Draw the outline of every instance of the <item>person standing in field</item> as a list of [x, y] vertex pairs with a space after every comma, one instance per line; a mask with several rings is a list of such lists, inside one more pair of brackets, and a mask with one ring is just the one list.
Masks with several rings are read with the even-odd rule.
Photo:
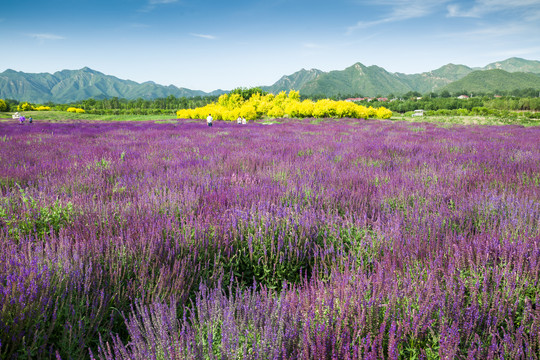
[[242, 117], [239, 116], [237, 119], [237, 124], [242, 124]]
[[33, 122], [33, 120], [31, 116], [29, 119], [29, 124], [32, 124]]
[[23, 125], [25, 120], [26, 120], [24, 116], [20, 116], [19, 119], [20, 126], [21, 125]]
[[243, 125], [247, 124], [247, 122], [245, 118], [243, 116], [242, 119], [242, 123]]
[[210, 127], [212, 127], [213, 118], [212, 118], [211, 114], [209, 114], [206, 120], [207, 120], [207, 125]]

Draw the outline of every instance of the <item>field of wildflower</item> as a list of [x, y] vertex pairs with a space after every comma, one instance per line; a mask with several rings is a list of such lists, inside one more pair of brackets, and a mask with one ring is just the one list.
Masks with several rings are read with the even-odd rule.
[[252, 123], [244, 125], [218, 121], [209, 129], [203, 121], [98, 123], [92, 122], [17, 124], [0, 122], [0, 359], [489, 359], [540, 359], [540, 127], [474, 126], [348, 119], [330, 120], [282, 120], [281, 124]]

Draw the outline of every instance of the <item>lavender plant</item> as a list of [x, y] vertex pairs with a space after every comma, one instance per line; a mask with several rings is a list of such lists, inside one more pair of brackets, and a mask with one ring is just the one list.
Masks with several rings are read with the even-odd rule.
[[444, 126], [347, 119], [330, 121], [286, 120], [281, 124], [239, 126], [218, 122], [210, 129], [202, 124], [180, 121], [176, 124], [134, 123], [39, 123], [31, 127], [0, 123], [5, 141], [0, 142], [0, 358], [199, 359], [390, 359], [509, 358], [538, 359], [540, 351], [540, 227], [540, 152], [540, 129], [511, 126]]

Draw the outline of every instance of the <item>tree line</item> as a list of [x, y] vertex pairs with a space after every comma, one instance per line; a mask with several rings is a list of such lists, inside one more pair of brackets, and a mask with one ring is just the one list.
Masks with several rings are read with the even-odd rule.
[[[429, 111], [465, 109], [471, 111], [475, 108], [510, 111], [527, 111], [536, 112], [540, 111], [540, 102], [539, 91], [532, 89], [501, 93], [500, 97], [494, 98], [494, 94], [475, 94], [467, 100], [457, 99], [458, 95], [471, 94], [465, 91], [451, 94], [447, 91], [423, 94], [413, 91], [400, 95], [388, 94], [383, 102], [377, 100], [381, 95], [357, 103], [377, 108], [383, 106], [394, 112], [403, 113], [420, 109]], [[177, 97], [170, 95], [166, 97], [153, 99], [144, 99], [140, 98], [132, 100], [114, 97], [110, 98], [98, 99], [91, 98], [66, 104], [56, 104], [50, 102], [43, 104], [30, 104], [36, 108], [40, 105], [48, 106], [53, 110], [65, 111], [71, 107], [83, 109], [86, 113], [103, 115], [108, 114], [129, 115], [172, 114], [179, 110], [200, 108], [217, 101], [219, 96]], [[237, 94], [247, 101], [253, 94], [258, 93], [264, 96], [268, 93], [255, 86], [255, 88], [237, 88], [229, 92], [229, 94]], [[361, 98], [362, 94], [345, 95], [339, 94], [334, 96], [314, 95], [305, 96], [301, 94], [301, 100], [308, 99], [314, 101], [323, 99], [342, 100], [349, 98]], [[0, 100], [0, 111], [17, 111], [19, 101], [11, 99]]]

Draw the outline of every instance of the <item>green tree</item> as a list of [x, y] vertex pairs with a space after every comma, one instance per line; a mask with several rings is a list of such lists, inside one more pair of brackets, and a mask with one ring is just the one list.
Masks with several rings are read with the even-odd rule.
[[443, 98], [447, 98], [451, 97], [451, 95], [449, 91], [448, 90], [444, 90], [440, 93], [440, 97]]
[[421, 93], [420, 93], [417, 91], [408, 91], [404, 96], [405, 99], [409, 99], [414, 98], [421, 97]]
[[0, 99], [0, 111], [3, 112], [9, 111], [9, 107], [7, 103], [2, 99]]
[[234, 94], [238, 94], [242, 97], [244, 101], [246, 101], [250, 99], [252, 95], [258, 93], [262, 95], [266, 95], [268, 93], [264, 91], [259, 87], [247, 88], [238, 87], [230, 91], [229, 95]]

